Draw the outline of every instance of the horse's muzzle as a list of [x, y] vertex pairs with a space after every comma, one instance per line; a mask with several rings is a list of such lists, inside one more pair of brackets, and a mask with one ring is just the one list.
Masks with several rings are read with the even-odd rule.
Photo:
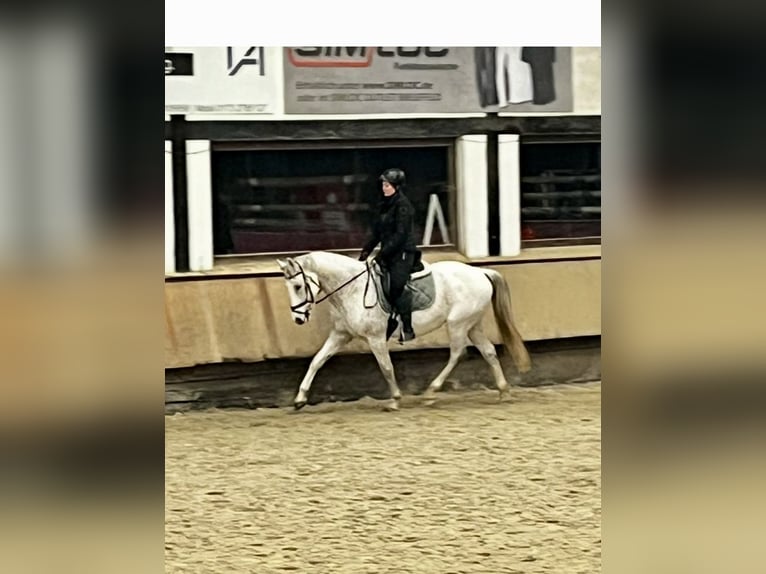
[[305, 322], [305, 320], [299, 317], [295, 317], [297, 318], [294, 318], [295, 323], [299, 325], [303, 325]]

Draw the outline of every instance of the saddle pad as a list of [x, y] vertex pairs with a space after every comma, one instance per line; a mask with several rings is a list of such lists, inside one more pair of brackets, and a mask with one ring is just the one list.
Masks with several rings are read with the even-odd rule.
[[[411, 308], [413, 312], [429, 308], [433, 304], [435, 297], [435, 286], [433, 276], [431, 272], [430, 266], [424, 263], [425, 269], [412, 274], [405, 287], [402, 297], [411, 297]], [[388, 314], [392, 313], [392, 308], [384, 291], [382, 283], [383, 276], [378, 268], [376, 268], [373, 275], [379, 305]]]
[[425, 277], [431, 274], [431, 265], [421, 260], [421, 264], [423, 267], [423, 269], [414, 273], [410, 274], [410, 280], [412, 281], [420, 279]]

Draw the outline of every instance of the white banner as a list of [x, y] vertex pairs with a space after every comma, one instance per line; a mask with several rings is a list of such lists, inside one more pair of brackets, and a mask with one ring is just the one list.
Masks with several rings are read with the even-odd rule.
[[275, 67], [280, 60], [276, 48], [254, 46], [244, 47], [223, 46], [219, 47], [165, 48], [165, 114], [171, 114], [236, 113], [259, 114], [274, 114], [277, 95], [277, 76]]

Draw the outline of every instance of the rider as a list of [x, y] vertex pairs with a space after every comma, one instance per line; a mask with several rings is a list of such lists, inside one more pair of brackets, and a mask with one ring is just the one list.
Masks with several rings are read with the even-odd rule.
[[[373, 226], [370, 238], [364, 246], [359, 261], [365, 261], [377, 244], [381, 242], [381, 248], [375, 258], [376, 262], [389, 273], [390, 281], [389, 300], [401, 317], [403, 326], [400, 341], [405, 342], [415, 338], [411, 320], [411, 309], [409, 297], [402, 297], [402, 293], [412, 271], [419, 267], [421, 253], [417, 248], [413, 233], [414, 209], [408, 198], [404, 195], [405, 173], [401, 169], [391, 168], [383, 172], [379, 179], [382, 183], [383, 198], [379, 206], [379, 214]], [[387, 337], [392, 333], [390, 327]]]

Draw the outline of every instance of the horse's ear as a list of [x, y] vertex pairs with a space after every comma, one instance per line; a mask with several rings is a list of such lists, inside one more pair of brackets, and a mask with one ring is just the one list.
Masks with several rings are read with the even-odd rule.
[[294, 273], [296, 269], [296, 264], [293, 258], [287, 257], [285, 260], [277, 259], [277, 262], [283, 272], [287, 276]]

